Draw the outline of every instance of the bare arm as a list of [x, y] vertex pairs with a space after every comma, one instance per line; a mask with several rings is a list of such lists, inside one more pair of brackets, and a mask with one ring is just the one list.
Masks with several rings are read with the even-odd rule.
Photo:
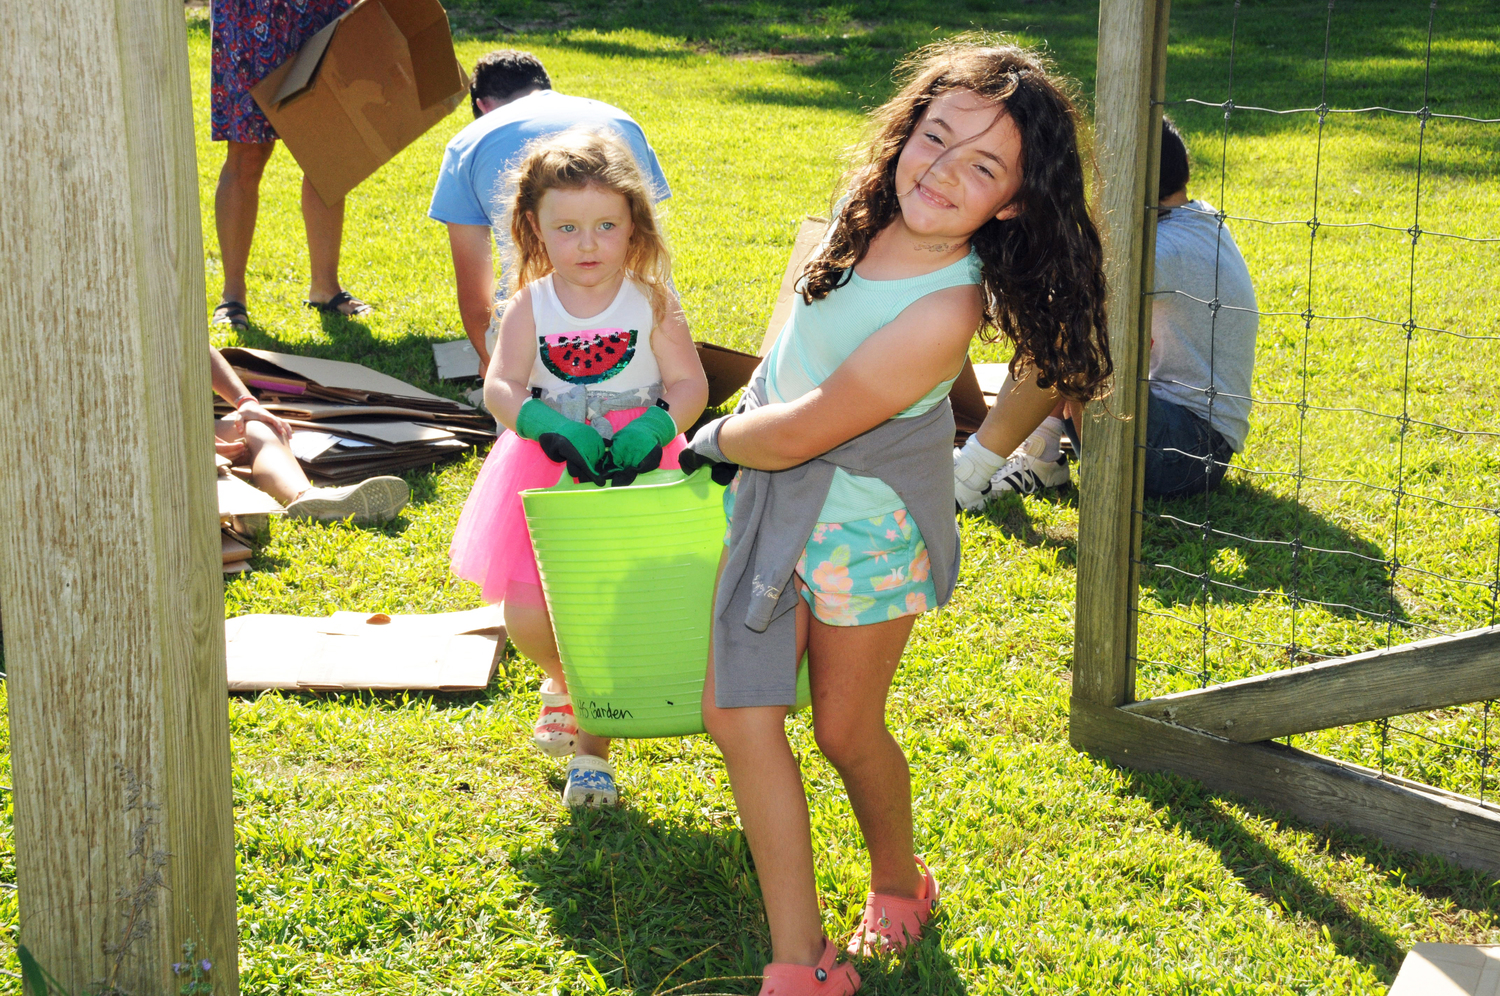
[[264, 422], [284, 441], [289, 440], [293, 431], [290, 425], [264, 408], [254, 398], [228, 362], [216, 348], [210, 347], [211, 381], [214, 392], [236, 407], [241, 419]]
[[484, 385], [485, 408], [502, 424], [514, 431], [519, 408], [531, 397], [528, 385], [536, 357], [536, 336], [529, 289], [524, 288], [511, 300], [502, 317], [496, 349], [489, 362]]
[[978, 292], [972, 285], [941, 290], [920, 299], [859, 346], [823, 383], [795, 401], [767, 405], [724, 422], [719, 438], [720, 449], [731, 462], [759, 469], [778, 470], [798, 465], [824, 453], [895, 416], [961, 368], [971, 339], [983, 320]]
[[490, 361], [485, 339], [493, 308], [495, 285], [491, 251], [491, 231], [488, 226], [449, 224], [447, 226], [454, 269], [457, 300], [464, 330], [479, 357], [479, 369], [481, 376], [485, 375]]
[[691, 337], [688, 324], [679, 302], [673, 297], [673, 311], [652, 332], [651, 343], [663, 381], [663, 394], [679, 432], [684, 431], [694, 423], [705, 407], [708, 395], [707, 380]]

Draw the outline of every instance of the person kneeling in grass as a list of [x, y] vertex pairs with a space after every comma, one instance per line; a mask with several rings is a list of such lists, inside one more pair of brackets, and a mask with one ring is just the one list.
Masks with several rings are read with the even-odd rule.
[[289, 446], [293, 427], [263, 407], [249, 391], [220, 352], [210, 346], [213, 391], [236, 407], [236, 415], [215, 421], [216, 452], [237, 465], [251, 467], [251, 483], [280, 502], [289, 516], [330, 521], [351, 519], [356, 526], [389, 523], [404, 507], [409, 497], [409, 487], [400, 477], [375, 476], [353, 485], [336, 488], [313, 487]]
[[[1161, 140], [1161, 162], [1150, 356], [1144, 496], [1170, 498], [1213, 491], [1220, 483], [1234, 454], [1243, 451], [1248, 431], [1258, 312], [1253, 284], [1245, 261], [1215, 206], [1187, 195], [1191, 161], [1175, 123], [1164, 117]], [[981, 427], [955, 455], [955, 498], [960, 508], [977, 510], [1003, 491], [1030, 493], [1068, 483], [1070, 474], [1059, 444], [1065, 430], [1063, 403], [1059, 397], [1046, 418], [1047, 401], [1041, 392], [1007, 381]]]

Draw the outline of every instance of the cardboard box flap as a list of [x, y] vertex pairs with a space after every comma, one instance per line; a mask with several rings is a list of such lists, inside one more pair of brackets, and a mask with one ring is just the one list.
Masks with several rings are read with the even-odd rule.
[[827, 219], [810, 216], [803, 221], [795, 238], [793, 247], [787, 262], [771, 317], [768, 323], [760, 351], [761, 356], [767, 355], [791, 313], [796, 282], [806, 262], [824, 238], [829, 224]]
[[964, 367], [950, 389], [950, 400], [952, 405], [956, 428], [960, 431], [972, 433], [982, 423], [988, 412], [988, 406], [976, 375], [974, 365], [967, 358]]
[[760, 358], [740, 351], [706, 342], [696, 342], [695, 345], [708, 382], [708, 398], [706, 408], [711, 409], [718, 408], [748, 383], [760, 362]]
[[305, 42], [293, 58], [290, 66], [272, 98], [278, 107], [310, 86], [342, 18], [328, 24]]
[[[369, 153], [382, 162], [390, 160], [409, 138], [411, 108], [399, 96], [405, 90], [410, 101], [415, 89], [408, 43], [382, 3], [365, 1], [347, 13], [341, 21], [338, 43], [324, 60], [323, 77], [333, 84], [332, 92], [348, 120], [359, 133]], [[368, 52], [385, 52], [388, 57], [381, 60], [369, 59]]]
[[405, 31], [415, 74], [419, 105], [424, 110], [446, 101], [455, 93], [467, 91], [469, 84], [468, 76], [456, 60], [446, 14], [438, 4], [432, 3], [437, 12], [437, 19], [418, 32]]

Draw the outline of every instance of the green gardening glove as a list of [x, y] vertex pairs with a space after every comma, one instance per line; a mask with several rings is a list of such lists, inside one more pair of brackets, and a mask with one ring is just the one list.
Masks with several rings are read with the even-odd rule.
[[592, 426], [568, 419], [538, 399], [532, 398], [523, 403], [517, 415], [515, 430], [519, 436], [538, 442], [547, 457], [555, 462], [564, 463], [570, 476], [599, 485], [607, 480], [601, 470], [606, 451], [604, 440]]
[[638, 474], [656, 469], [660, 464], [663, 446], [671, 442], [678, 432], [675, 422], [665, 409], [654, 405], [639, 416], [616, 431], [610, 444], [606, 472], [615, 486], [629, 485]]

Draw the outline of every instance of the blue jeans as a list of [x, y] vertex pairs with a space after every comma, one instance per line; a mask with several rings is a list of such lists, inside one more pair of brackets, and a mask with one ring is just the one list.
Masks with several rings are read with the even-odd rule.
[[1203, 419], [1183, 407], [1159, 398], [1153, 392], [1148, 399], [1144, 493], [1146, 497], [1170, 498], [1213, 491], [1222, 480], [1233, 452], [1228, 442]]

